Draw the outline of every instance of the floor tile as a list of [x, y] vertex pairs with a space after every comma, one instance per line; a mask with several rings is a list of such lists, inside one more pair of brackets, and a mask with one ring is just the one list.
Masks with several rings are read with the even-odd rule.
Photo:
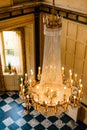
[[38, 111], [34, 110], [34, 108], [33, 107], [29, 107], [29, 112], [31, 113], [26, 113], [26, 106], [22, 104], [25, 104], [22, 99], [21, 100], [17, 92], [8, 92], [1, 95], [0, 96], [0, 130], [87, 130], [87, 126], [84, 123], [80, 122], [75, 123], [71, 118], [64, 113], [60, 114], [61, 115], [57, 114], [54, 116], [49, 116], [43, 115]]
[[22, 118], [21, 118], [17, 120], [16, 123], [19, 127], [20, 127], [26, 124], [26, 121]]
[[37, 116], [36, 119], [40, 122], [41, 122], [45, 119], [47, 119], [41, 114]]
[[10, 117], [9, 117], [2, 122], [7, 126], [8, 126], [14, 123], [13, 119]]
[[46, 119], [40, 123], [44, 126], [46, 127], [44, 128], [47, 128], [52, 125], [52, 121], [51, 123], [48, 119]]
[[6, 106], [6, 102], [2, 100], [0, 103], [0, 108], [4, 106], [5, 104]]
[[31, 120], [32, 119], [34, 118], [32, 116], [28, 114], [29, 115], [26, 115], [23, 117], [27, 122]]
[[22, 126], [22, 130], [31, 130], [32, 127], [27, 123], [26, 124]]
[[55, 116], [51, 116], [47, 118], [53, 123], [57, 121], [59, 119]]
[[33, 119], [32, 119], [27, 123], [29, 124], [33, 127], [37, 126], [39, 123], [34, 117]]
[[6, 112], [12, 109], [12, 107], [7, 104], [2, 107], [0, 108], [5, 112]]
[[34, 129], [37, 130], [45, 130], [45, 127], [43, 125], [39, 124], [40, 125], [35, 126]]
[[10, 103], [13, 102], [13, 98], [9, 97], [4, 100], [6, 103]]
[[71, 119], [70, 117], [65, 114], [64, 113], [64, 117], [63, 115], [60, 119], [65, 123], [69, 122]]
[[12, 124], [7, 127], [11, 130], [15, 130], [19, 128], [19, 126], [15, 123]]
[[60, 129], [63, 130], [72, 130], [69, 126], [65, 125]]
[[4, 93], [6, 94], [1, 95], [1, 98], [4, 99], [8, 98], [9, 97], [8, 94]]
[[6, 126], [3, 122], [0, 122], [0, 130], [4, 130]]
[[49, 128], [48, 126], [48, 130], [59, 130], [53, 123]]

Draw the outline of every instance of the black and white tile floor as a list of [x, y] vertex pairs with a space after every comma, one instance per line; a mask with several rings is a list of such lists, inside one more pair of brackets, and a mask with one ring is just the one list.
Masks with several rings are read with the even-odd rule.
[[84, 124], [80, 122], [81, 123], [75, 123], [70, 117], [65, 114], [64, 113], [59, 116], [60, 115], [52, 116], [48, 117], [41, 114], [37, 111], [33, 109], [33, 107], [30, 108], [30, 112], [28, 115], [25, 111], [24, 103], [23, 102], [17, 93], [13, 92], [6, 92], [8, 93], [0, 94], [0, 130], [87, 130], [87, 126]]

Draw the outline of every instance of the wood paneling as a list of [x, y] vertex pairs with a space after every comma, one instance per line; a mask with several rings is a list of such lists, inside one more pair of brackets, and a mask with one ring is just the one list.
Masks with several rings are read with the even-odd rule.
[[87, 99], [85, 98], [87, 94], [87, 26], [79, 23], [64, 19], [63, 20], [62, 24], [63, 24], [62, 28], [61, 43], [61, 51], [62, 59], [62, 63], [66, 70], [65, 72], [68, 77], [68, 73], [69, 69], [72, 69], [73, 73], [77, 73], [78, 74], [78, 78], [82, 78], [84, 88], [83, 86], [83, 88], [84, 96], [83, 94], [84, 99], [83, 97], [83, 103], [84, 101], [86, 105], [87, 103]]
[[13, 4], [13, 0], [0, 0], [0, 7], [4, 7], [11, 6]]

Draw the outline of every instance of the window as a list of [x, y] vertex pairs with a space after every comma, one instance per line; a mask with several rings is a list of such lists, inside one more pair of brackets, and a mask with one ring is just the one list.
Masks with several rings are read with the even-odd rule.
[[2, 63], [3, 69], [5, 72], [9, 70], [10, 68], [12, 73], [13, 72], [15, 67], [15, 71], [19, 72], [17, 73], [21, 73], [23, 72], [22, 61], [22, 56], [21, 41], [21, 31], [3, 31], [1, 34], [2, 51], [1, 55], [2, 59]]

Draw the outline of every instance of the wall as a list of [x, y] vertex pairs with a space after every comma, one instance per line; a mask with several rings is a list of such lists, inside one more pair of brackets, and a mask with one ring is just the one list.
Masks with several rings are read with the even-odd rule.
[[32, 22], [33, 23], [29, 25], [24, 28], [25, 30], [25, 38], [26, 46], [25, 44], [26, 52], [26, 63], [27, 73], [30, 78], [30, 73], [31, 75], [30, 70], [32, 69], [34, 73], [34, 79], [35, 77], [35, 56], [34, 51], [35, 53], [34, 39], [34, 23]]
[[[27, 34], [26, 38], [27, 36], [26, 43], [27, 45], [28, 43], [28, 46], [26, 45], [27, 48], [29, 45], [29, 48], [24, 49], [27, 50], [28, 55], [27, 55], [26, 60], [27, 64], [26, 62], [27, 66], [26, 65], [27, 69], [26, 70], [32, 69], [31, 68], [31, 66], [33, 70], [35, 69], [33, 69], [35, 65], [34, 60], [34, 55], [33, 51], [34, 52], [33, 48], [34, 40], [34, 32], [33, 34], [34, 30], [34, 15], [32, 14], [27, 14], [29, 15], [22, 16], [16, 17], [18, 18], [13, 18], [0, 21], [0, 31], [6, 30], [10, 30], [19, 28], [23, 27], [21, 28], [25, 28], [25, 33], [27, 33]], [[1, 59], [0, 62], [0, 74], [1, 74], [0, 76], [0, 87], [2, 90], [1, 85], [1, 80], [3, 79], [1, 79], [3, 76], [2, 77]], [[23, 62], [25, 57], [26, 54], [24, 55], [23, 56]], [[27, 65], [31, 64], [30, 65], [30, 66]], [[4, 86], [3, 84], [2, 86]], [[24, 65], [25, 67], [25, 64]]]
[[[22, 1], [18, 0], [7, 0], [3, 1], [5, 0], [0, 0], [0, 9], [2, 7], [6, 7], [17, 4], [20, 4], [24, 2], [29, 2], [29, 0], [20, 0]], [[31, 1], [32, 0], [30, 0], [30, 1]]]
[[[56, 4], [61, 5], [67, 7], [73, 8], [78, 10], [82, 10], [87, 12], [87, 0], [55, 0], [55, 4], [58, 5]], [[45, 0], [43, 1], [50, 2], [50, 0], [49, 0]], [[52, 3], [52, 0], [51, 1]]]
[[13, 0], [7, 0], [3, 1], [5, 0], [0, 0], [0, 8], [3, 7], [11, 6], [13, 4]]
[[69, 74], [68, 76], [69, 72], [69, 69], [73, 69], [72, 70], [74, 74], [77, 73], [78, 75], [78, 79], [82, 78], [83, 88], [83, 94], [84, 92], [82, 102], [87, 105], [87, 25], [82, 24], [68, 20], [64, 19], [63, 18], [62, 27], [61, 44], [62, 54], [61, 52], [62, 56], [62, 64], [65, 68], [65, 72], [68, 78]]

